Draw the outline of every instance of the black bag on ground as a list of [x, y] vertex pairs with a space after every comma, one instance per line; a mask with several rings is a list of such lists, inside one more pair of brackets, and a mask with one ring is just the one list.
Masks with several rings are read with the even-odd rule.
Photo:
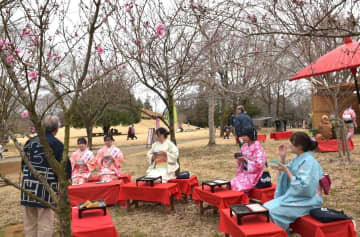
[[325, 208], [317, 208], [310, 210], [310, 215], [321, 222], [324, 223], [332, 222], [342, 220], [352, 219], [352, 218], [347, 216], [343, 211], [338, 211], [333, 209]]
[[177, 179], [189, 179], [190, 177], [190, 173], [187, 171], [183, 171], [185, 172], [181, 172], [177, 174]]

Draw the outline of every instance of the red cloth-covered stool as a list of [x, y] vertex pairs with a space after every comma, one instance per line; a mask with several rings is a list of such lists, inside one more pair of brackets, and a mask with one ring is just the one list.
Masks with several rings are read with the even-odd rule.
[[356, 237], [356, 232], [352, 220], [345, 220], [327, 223], [323, 223], [310, 216], [303, 216], [305, 217], [298, 218], [295, 223], [291, 224], [290, 226], [294, 232], [299, 234], [303, 237]]
[[[332, 139], [330, 140], [322, 140], [318, 141], [318, 146], [317, 150], [320, 152], [337, 152], [338, 150], [338, 146], [337, 141], [336, 139]], [[348, 142], [349, 151], [350, 150], [354, 150], [354, 145], [353, 141], [349, 139]], [[341, 146], [342, 148], [342, 145]]]
[[268, 188], [261, 189], [257, 189], [255, 188], [250, 190], [249, 195], [250, 200], [254, 199], [254, 201], [264, 204], [264, 203], [274, 199], [274, 196], [276, 188], [276, 184], [272, 184], [272, 186]]
[[238, 226], [237, 218], [234, 214], [231, 218], [230, 213], [230, 209], [220, 209], [220, 214], [219, 231], [224, 232], [226, 237], [230, 235], [234, 237], [245, 237], [249, 236], [254, 237], [287, 237], [287, 233], [281, 228], [275, 224], [271, 222], [267, 222], [267, 217], [260, 215], [255, 215], [245, 216], [241, 218], [242, 224]]
[[266, 140], [266, 134], [258, 134], [257, 137], [257, 141], [261, 142], [265, 142]]
[[199, 186], [199, 183], [197, 177], [193, 175], [188, 179], [172, 179], [167, 182], [170, 183], [175, 183], [179, 184], [180, 189], [182, 194], [185, 195], [185, 199], [187, 199], [187, 196], [190, 196], [192, 198], [193, 191], [194, 187]]
[[118, 235], [116, 230], [111, 217], [108, 211], [104, 217], [103, 210], [96, 209], [87, 211], [82, 213], [82, 218], [79, 219], [78, 212], [78, 207], [74, 207], [72, 210], [72, 229], [73, 237], [117, 237]]
[[[229, 190], [225, 188], [215, 188], [215, 192], [211, 192], [209, 186], [204, 186], [204, 189], [200, 186], [194, 188], [193, 196], [192, 197], [194, 201], [200, 204], [200, 215], [202, 215], [206, 209], [214, 209], [214, 213], [219, 209], [229, 208], [231, 205], [240, 204], [248, 204], [249, 200], [248, 196], [243, 192], [236, 191], [232, 190]], [[208, 203], [210, 206], [204, 208], [204, 202]]]
[[279, 132], [271, 133], [270, 136], [271, 139], [280, 140], [286, 140], [290, 138], [293, 133], [292, 131], [286, 131], [282, 132]]

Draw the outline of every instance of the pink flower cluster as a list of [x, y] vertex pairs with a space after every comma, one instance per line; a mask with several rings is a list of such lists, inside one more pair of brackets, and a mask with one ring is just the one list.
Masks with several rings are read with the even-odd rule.
[[28, 75], [29, 77], [35, 81], [37, 81], [38, 77], [36, 72], [34, 70], [33, 72], [29, 72]]
[[99, 54], [100, 54], [104, 53], [104, 49], [102, 47], [98, 46], [97, 45], [96, 49]]
[[21, 113], [21, 117], [24, 119], [29, 117], [29, 115], [28, 111], [24, 111]]
[[165, 33], [165, 26], [164, 24], [160, 24], [156, 26], [155, 29], [156, 32], [155, 37], [163, 37]]
[[125, 3], [124, 5], [126, 12], [130, 12], [134, 5], [134, 1], [129, 2], [131, 3]]

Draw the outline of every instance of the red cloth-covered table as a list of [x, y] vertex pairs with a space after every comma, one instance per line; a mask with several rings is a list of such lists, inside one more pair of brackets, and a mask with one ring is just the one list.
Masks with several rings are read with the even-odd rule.
[[[333, 140], [326, 140], [318, 141], [318, 151], [321, 152], [337, 152], [338, 150], [337, 140], [335, 139], [331, 139]], [[353, 150], [354, 148], [354, 144], [352, 140], [348, 140], [348, 146], [350, 150]]]
[[287, 131], [283, 132], [279, 132], [271, 133], [270, 136], [271, 139], [280, 140], [282, 140], [289, 139], [293, 133], [292, 131]]
[[197, 177], [193, 175], [188, 179], [172, 179], [167, 182], [171, 183], [175, 183], [179, 184], [180, 189], [182, 194], [188, 195], [192, 195], [193, 191], [193, 188], [199, 185], [199, 183]]
[[266, 134], [258, 134], [257, 137], [257, 141], [261, 142], [265, 142], [266, 140]]
[[83, 212], [81, 220], [78, 216], [78, 207], [73, 207], [72, 210], [72, 229], [73, 237], [117, 237], [118, 235], [110, 215], [108, 211], [106, 216], [103, 215], [103, 210], [91, 210]]
[[131, 200], [135, 201], [157, 202], [167, 206], [171, 205], [172, 210], [174, 207], [174, 197], [178, 200], [182, 197], [181, 191], [179, 185], [176, 183], [155, 183], [154, 186], [150, 186], [150, 185], [142, 182], [137, 184], [136, 186], [136, 182], [131, 182], [121, 186], [121, 190], [119, 194], [119, 201], [126, 201], [128, 210], [129, 210], [131, 204], [130, 203]]
[[250, 190], [249, 197], [252, 199], [260, 200], [263, 205], [264, 203], [274, 199], [274, 195], [276, 188], [276, 184], [272, 184], [272, 187], [261, 189], [257, 189], [255, 188]]
[[346, 220], [327, 223], [322, 223], [310, 216], [306, 216], [297, 219], [296, 222], [290, 225], [294, 232], [299, 234], [303, 237], [356, 237], [356, 232], [352, 220]]
[[81, 185], [69, 186], [68, 191], [71, 206], [77, 206], [80, 202], [84, 202], [88, 200], [105, 200], [107, 205], [113, 205], [118, 203], [119, 199], [120, 185], [124, 184], [124, 180], [114, 180], [108, 183], [98, 184], [94, 182], [85, 183]]
[[234, 214], [231, 218], [229, 209], [220, 209], [220, 214], [219, 231], [224, 232], [226, 236], [230, 235], [234, 237], [244, 237], [248, 236], [255, 237], [287, 237], [287, 233], [281, 228], [275, 224], [271, 222], [267, 222], [267, 217], [260, 215], [254, 215], [246, 216], [242, 217], [242, 224], [240, 225], [237, 224], [237, 218]]
[[[128, 183], [131, 182], [131, 175], [129, 174], [121, 174], [120, 177], [120, 179], [124, 181], [124, 183]], [[89, 182], [96, 182], [100, 181], [100, 176], [91, 176], [89, 180]]]
[[233, 190], [229, 190], [225, 188], [215, 188], [215, 192], [213, 193], [210, 191], [210, 187], [206, 186], [204, 186], [204, 190], [203, 191], [201, 186], [197, 186], [199, 187], [195, 187], [193, 193], [193, 197], [192, 195], [193, 200], [200, 203], [200, 214], [202, 215], [204, 211], [203, 202], [205, 202], [209, 204], [214, 207], [217, 207], [218, 209], [222, 209], [230, 207], [230, 205], [239, 204], [247, 204], [249, 203], [249, 199], [247, 195], [243, 192], [235, 191]]

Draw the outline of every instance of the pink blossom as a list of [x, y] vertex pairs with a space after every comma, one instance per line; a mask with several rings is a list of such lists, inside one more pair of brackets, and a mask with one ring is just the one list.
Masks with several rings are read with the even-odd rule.
[[122, 25], [119, 26], [120, 29], [124, 29], [125, 27]]
[[141, 44], [140, 43], [140, 40], [136, 40], [133, 42], [137, 45]]
[[36, 131], [35, 127], [31, 127], [31, 133], [36, 133]]
[[37, 75], [37, 74], [34, 70], [33, 72], [29, 72], [28, 75], [29, 77], [36, 81], [38, 76]]
[[48, 52], [47, 55], [48, 58], [51, 58], [52, 56], [51, 52]]
[[130, 12], [131, 10], [131, 8], [126, 8], [126, 12]]
[[21, 117], [24, 119], [29, 117], [29, 115], [28, 111], [24, 111], [21, 113]]
[[13, 61], [14, 57], [11, 55], [10, 54], [7, 58], [7, 62], [10, 63]]
[[22, 36], [24, 36], [30, 34], [31, 32], [29, 29], [25, 28], [24, 28], [22, 32]]
[[122, 64], [121, 67], [123, 69], [127, 68], [126, 67], [126, 64]]
[[97, 50], [99, 54], [100, 54], [104, 53], [104, 49], [101, 47], [97, 47]]
[[139, 55], [143, 54], [144, 53], [144, 49], [140, 49], [139, 51]]
[[128, 5], [130, 4], [126, 3], [125, 2], [124, 7], [128, 7]]
[[106, 16], [103, 20], [103, 21], [105, 24], [108, 20]]
[[165, 32], [165, 26], [164, 24], [160, 24], [155, 27], [156, 33], [155, 37], [156, 35], [156, 37], [160, 36], [160, 37], [164, 36]]
[[15, 49], [14, 52], [18, 54], [21, 52], [20, 49]]
[[0, 47], [4, 45], [5, 41], [4, 40], [0, 40]]

